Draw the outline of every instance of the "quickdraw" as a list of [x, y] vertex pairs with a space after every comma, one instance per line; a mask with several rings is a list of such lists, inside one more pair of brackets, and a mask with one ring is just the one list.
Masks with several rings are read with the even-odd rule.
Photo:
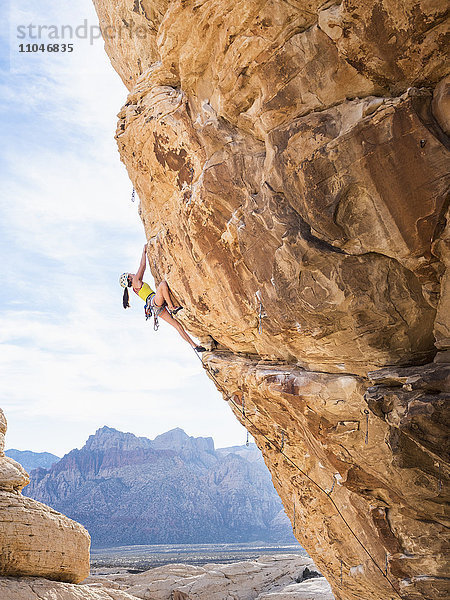
[[334, 489], [336, 482], [336, 478], [334, 474], [333, 476], [333, 481], [332, 486], [329, 492], [327, 492], [327, 494], [329, 497], [332, 493]]
[[369, 440], [369, 411], [368, 409], [364, 409], [364, 413], [366, 416], [366, 428], [365, 441], [365, 445], [367, 445]]
[[259, 292], [259, 289], [255, 294], [258, 302], [259, 302], [258, 326], [258, 333], [262, 335], [262, 320], [263, 316], [265, 316], [263, 313], [263, 307], [260, 290]]

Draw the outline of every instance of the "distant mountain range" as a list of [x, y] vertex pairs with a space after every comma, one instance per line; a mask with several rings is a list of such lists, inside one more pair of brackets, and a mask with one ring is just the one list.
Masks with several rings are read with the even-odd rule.
[[10, 457], [18, 462], [29, 472], [34, 469], [41, 467], [47, 469], [60, 460], [60, 457], [47, 452], [38, 453], [30, 451], [22, 451], [14, 449], [10, 449], [5, 452], [6, 456]]
[[151, 440], [104, 426], [90, 437], [81, 450], [74, 449], [48, 469], [41, 467], [31, 471], [31, 483], [23, 490], [25, 495], [45, 503], [85, 525], [91, 534], [93, 548], [140, 544], [159, 544], [245, 542], [254, 541], [292, 543], [296, 542], [289, 522], [258, 448], [254, 445], [215, 449], [212, 438], [193, 438], [178, 427]]

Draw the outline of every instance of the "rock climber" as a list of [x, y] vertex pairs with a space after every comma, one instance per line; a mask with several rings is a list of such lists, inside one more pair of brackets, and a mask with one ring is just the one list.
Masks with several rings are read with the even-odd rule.
[[130, 305], [129, 300], [128, 287], [132, 287], [134, 292], [145, 302], [145, 308], [146, 318], [149, 318], [153, 313], [154, 319], [154, 329], [157, 330], [159, 326], [158, 319], [159, 317], [174, 327], [185, 341], [187, 341], [196, 352], [204, 352], [206, 349], [202, 346], [196, 344], [186, 332], [181, 324], [173, 316], [184, 307], [177, 305], [176, 307], [172, 294], [166, 281], [164, 280], [159, 284], [155, 293], [143, 279], [146, 268], [147, 248], [147, 244], [145, 244], [137, 273], [123, 273], [119, 279], [120, 285], [124, 288], [123, 299], [123, 306], [126, 310]]

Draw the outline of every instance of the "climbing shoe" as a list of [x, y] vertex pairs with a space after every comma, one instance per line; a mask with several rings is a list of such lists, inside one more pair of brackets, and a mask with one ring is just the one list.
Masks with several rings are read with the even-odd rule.
[[183, 309], [183, 306], [179, 306], [177, 307], [171, 311], [171, 315], [173, 316], [174, 315], [178, 312]]
[[200, 352], [205, 352], [206, 350], [207, 349], [202, 346], [197, 346], [193, 349], [197, 352], [202, 353]]

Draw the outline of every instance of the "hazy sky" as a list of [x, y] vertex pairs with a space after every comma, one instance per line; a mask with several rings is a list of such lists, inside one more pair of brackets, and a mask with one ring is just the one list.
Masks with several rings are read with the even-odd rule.
[[48, 39], [18, 39], [18, 26], [39, 25], [82, 25], [86, 18], [90, 28], [99, 22], [89, 0], [12, 0], [2, 3], [1, 104], [2, 132], [0, 248], [2, 259], [2, 291], [0, 299], [0, 367], [2, 372], [0, 405], [8, 418], [7, 447], [52, 452], [60, 455], [83, 444], [89, 435], [103, 424], [149, 438], [179, 425], [190, 435], [213, 436], [217, 446], [245, 443], [245, 432], [204, 372], [190, 347], [164, 322], [157, 334], [143, 316], [143, 303], [132, 293], [132, 308], [125, 312], [121, 305], [122, 290], [118, 284], [119, 273], [137, 268], [145, 239], [136, 204], [131, 202], [132, 186], [117, 151], [114, 136], [117, 113], [125, 101], [127, 92], [103, 50], [103, 40], [73, 39], [73, 53], [19, 53], [19, 43], [47, 43]]

